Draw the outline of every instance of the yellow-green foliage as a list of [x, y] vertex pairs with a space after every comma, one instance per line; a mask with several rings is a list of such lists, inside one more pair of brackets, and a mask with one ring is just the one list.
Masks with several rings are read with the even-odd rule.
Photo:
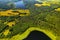
[[[19, 14], [20, 13], [21, 13], [23, 13], [19, 15], [22, 16], [27, 16], [31, 13], [30, 12], [29, 10], [8, 10], [4, 11], [0, 11], [0, 16], [15, 16]], [[13, 11], [19, 11], [17, 12], [11, 12]], [[25, 13], [26, 13], [26, 15], [22, 14]], [[19, 13], [18, 13], [18, 12], [19, 12]]]

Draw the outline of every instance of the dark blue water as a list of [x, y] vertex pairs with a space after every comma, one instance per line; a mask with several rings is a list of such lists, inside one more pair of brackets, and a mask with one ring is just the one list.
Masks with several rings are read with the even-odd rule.
[[19, 1], [14, 3], [16, 7], [17, 8], [21, 8], [25, 9], [26, 8], [24, 2], [23, 1]]
[[[10, 9], [15, 8], [19, 9], [20, 8], [25, 9], [26, 8], [24, 2], [21, 0], [0, 0], [0, 8], [3, 9]], [[2, 6], [1, 7], [1, 5], [2, 5]]]
[[51, 40], [51, 38], [49, 38], [46, 34], [42, 33], [44, 32], [36, 31], [37, 30], [33, 31], [27, 36], [28, 37], [22, 40]]
[[[18, 8], [26, 9], [26, 4], [28, 4], [27, 7], [29, 4], [32, 5], [37, 2], [34, 0], [0, 0], [0, 8], [3, 9], [10, 9], [15, 8], [20, 9]], [[11, 4], [10, 5], [10, 3], [11, 3]], [[2, 6], [1, 7], [1, 5], [2, 5]]]

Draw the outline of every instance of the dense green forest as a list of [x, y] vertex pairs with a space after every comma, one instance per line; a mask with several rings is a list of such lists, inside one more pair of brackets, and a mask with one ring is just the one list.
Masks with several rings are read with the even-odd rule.
[[[8, 37], [8, 38], [11, 38], [13, 36], [17, 34], [21, 34], [24, 33], [27, 29], [31, 27], [37, 27], [42, 29], [49, 30], [49, 31], [52, 31], [54, 33], [54, 35], [56, 35], [56, 36], [60, 36], [60, 11], [57, 11], [55, 9], [59, 8], [60, 7], [60, 4], [51, 4], [51, 6], [41, 6], [41, 7], [37, 7], [33, 5], [30, 6], [30, 5], [27, 6], [29, 9], [30, 10], [30, 15], [29, 16], [19, 16], [19, 15], [16, 15], [16, 16], [10, 16], [8, 17], [8, 16], [0, 16], [0, 38], [7, 38]], [[12, 27], [9, 27], [9, 25], [4, 24], [4, 22], [12, 22], [15, 21], [16, 24], [15, 25], [12, 25]], [[4, 30], [6, 30], [9, 29], [10, 33], [6, 36], [3, 34]], [[15, 20], [15, 19], [17, 19]], [[17, 21], [16, 20], [17, 20]]]

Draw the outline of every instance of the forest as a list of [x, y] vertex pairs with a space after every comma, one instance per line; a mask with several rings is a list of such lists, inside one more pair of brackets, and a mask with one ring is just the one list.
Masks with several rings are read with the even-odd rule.
[[[26, 7], [27, 7], [30, 13], [28, 16], [20, 16], [20, 14], [27, 15], [26, 14], [26, 13], [21, 12], [23, 13], [21, 13], [18, 11], [19, 14], [14, 16], [1, 16], [0, 14], [0, 38], [10, 38], [18, 34], [20, 34], [24, 33], [27, 29], [31, 27], [35, 27], [47, 30], [52, 31], [55, 36], [60, 36], [60, 3], [56, 4], [50, 4], [50, 6], [43, 6], [45, 5], [38, 7], [37, 6], [28, 4]], [[9, 31], [6, 36], [5, 33], [4, 35], [5, 30], [9, 30]], [[11, 24], [13, 26], [11, 26], [7, 23], [12, 23], [10, 22], [15, 22]], [[17, 12], [17, 11], [13, 11], [16, 12]], [[20, 10], [20, 9], [19, 8], [19, 10]], [[3, 12], [4, 12], [4, 11], [3, 10]], [[15, 23], [15, 24], [14, 25], [14, 23]]]

